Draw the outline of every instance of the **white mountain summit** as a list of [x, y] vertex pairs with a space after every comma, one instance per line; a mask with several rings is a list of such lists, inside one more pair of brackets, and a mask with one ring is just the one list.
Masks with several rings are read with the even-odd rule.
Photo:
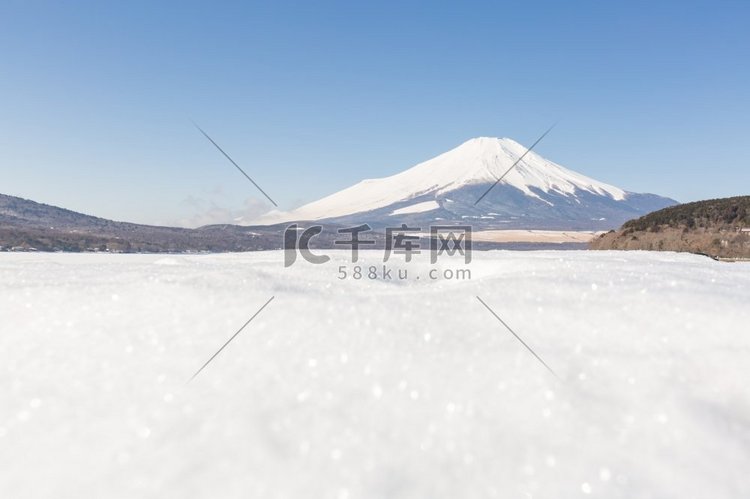
[[[673, 200], [649, 194], [635, 194], [575, 172], [546, 159], [531, 151], [511, 170], [512, 166], [528, 149], [512, 139], [481, 137], [469, 140], [449, 151], [395, 175], [383, 178], [364, 180], [348, 188], [288, 212], [270, 212], [257, 221], [260, 225], [297, 221], [328, 221], [336, 223], [369, 223], [374, 226], [405, 222], [412, 223], [455, 222], [479, 224], [484, 228], [541, 228], [592, 229], [613, 228], [635, 216], [673, 204]], [[476, 200], [507, 171], [508, 172], [486, 197], [475, 205]]]

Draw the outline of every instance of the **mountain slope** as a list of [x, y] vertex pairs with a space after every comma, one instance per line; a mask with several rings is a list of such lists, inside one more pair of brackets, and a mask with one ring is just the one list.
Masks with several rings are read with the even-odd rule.
[[[440, 221], [455, 223], [470, 221], [475, 226], [491, 228], [539, 228], [598, 229], [615, 227], [634, 216], [677, 203], [673, 200], [649, 194], [635, 194], [567, 169], [530, 151], [512, 170], [512, 166], [527, 149], [513, 140], [482, 137], [469, 140], [454, 149], [393, 176], [363, 181], [353, 186], [287, 213], [272, 212], [261, 218], [257, 223], [275, 223], [308, 220], [323, 220], [341, 223], [368, 223], [378, 226], [401, 222], [425, 224]], [[507, 170], [506, 175], [481, 202], [475, 203]]]
[[722, 258], [750, 258], [750, 196], [736, 197], [693, 202], [663, 209], [625, 223], [620, 230], [607, 233], [592, 241], [590, 245], [592, 249], [645, 250], [657, 250], [699, 253]]
[[0, 194], [0, 249], [34, 249], [44, 251], [82, 251], [91, 250], [121, 252], [148, 252], [243, 251], [275, 248], [279, 246], [278, 228], [271, 227], [249, 231], [246, 227], [230, 226], [211, 226], [198, 229], [153, 226], [113, 221], [17, 197]]

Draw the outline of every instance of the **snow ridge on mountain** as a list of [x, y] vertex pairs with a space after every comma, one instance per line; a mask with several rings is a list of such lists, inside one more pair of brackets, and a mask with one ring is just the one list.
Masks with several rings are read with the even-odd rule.
[[[469, 140], [449, 151], [400, 173], [384, 178], [364, 180], [348, 188], [288, 212], [271, 212], [261, 218], [260, 223], [275, 223], [295, 221], [338, 220], [360, 215], [364, 222], [385, 223], [387, 218], [400, 217], [419, 213], [422, 222], [430, 218], [457, 221], [469, 218], [481, 218], [506, 223], [525, 216], [524, 205], [546, 208], [548, 217], [551, 221], [560, 215], [554, 208], [571, 202], [591, 207], [591, 199], [598, 199], [611, 208], [621, 202], [628, 212], [640, 213], [627, 202], [632, 193], [573, 171], [546, 159], [532, 151], [525, 155], [527, 148], [512, 139], [482, 137]], [[491, 185], [503, 177], [491, 194], [475, 207], [473, 203]], [[608, 219], [595, 210], [583, 219]], [[664, 198], [664, 206], [675, 203]], [[569, 213], [562, 218], [571, 218]], [[526, 199], [518, 198], [521, 193]]]

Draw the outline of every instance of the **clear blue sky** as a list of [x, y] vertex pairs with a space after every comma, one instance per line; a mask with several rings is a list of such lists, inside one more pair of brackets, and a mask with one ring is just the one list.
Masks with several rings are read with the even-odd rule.
[[192, 126], [191, 119], [200, 124], [283, 208], [291, 208], [365, 179], [393, 174], [476, 136], [507, 136], [529, 145], [554, 121], [560, 124], [537, 148], [541, 154], [572, 169], [632, 191], [653, 192], [683, 201], [750, 193], [750, 1], [574, 2], [389, 2], [176, 2], [55, 2], [7, 0], [0, 5], [0, 191], [114, 219], [139, 222], [194, 225], [272, 207]]

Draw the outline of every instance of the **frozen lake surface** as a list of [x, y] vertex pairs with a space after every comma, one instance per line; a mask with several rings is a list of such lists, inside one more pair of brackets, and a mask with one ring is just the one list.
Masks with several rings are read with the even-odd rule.
[[[409, 272], [409, 280], [336, 279], [341, 264], [353, 269], [345, 252], [322, 266], [301, 261], [285, 270], [281, 252], [194, 256], [0, 253], [0, 498], [482, 498], [750, 498], [750, 264], [729, 264], [687, 254], [635, 252], [498, 252], [476, 253], [468, 267], [459, 259], [439, 260], [442, 269], [470, 268], [471, 279], [429, 279], [430, 261], [388, 262]], [[273, 295], [274, 299], [190, 384], [189, 378]], [[553, 376], [475, 297], [480, 296], [560, 377]], [[382, 253], [363, 253], [364, 265], [382, 266]]]

